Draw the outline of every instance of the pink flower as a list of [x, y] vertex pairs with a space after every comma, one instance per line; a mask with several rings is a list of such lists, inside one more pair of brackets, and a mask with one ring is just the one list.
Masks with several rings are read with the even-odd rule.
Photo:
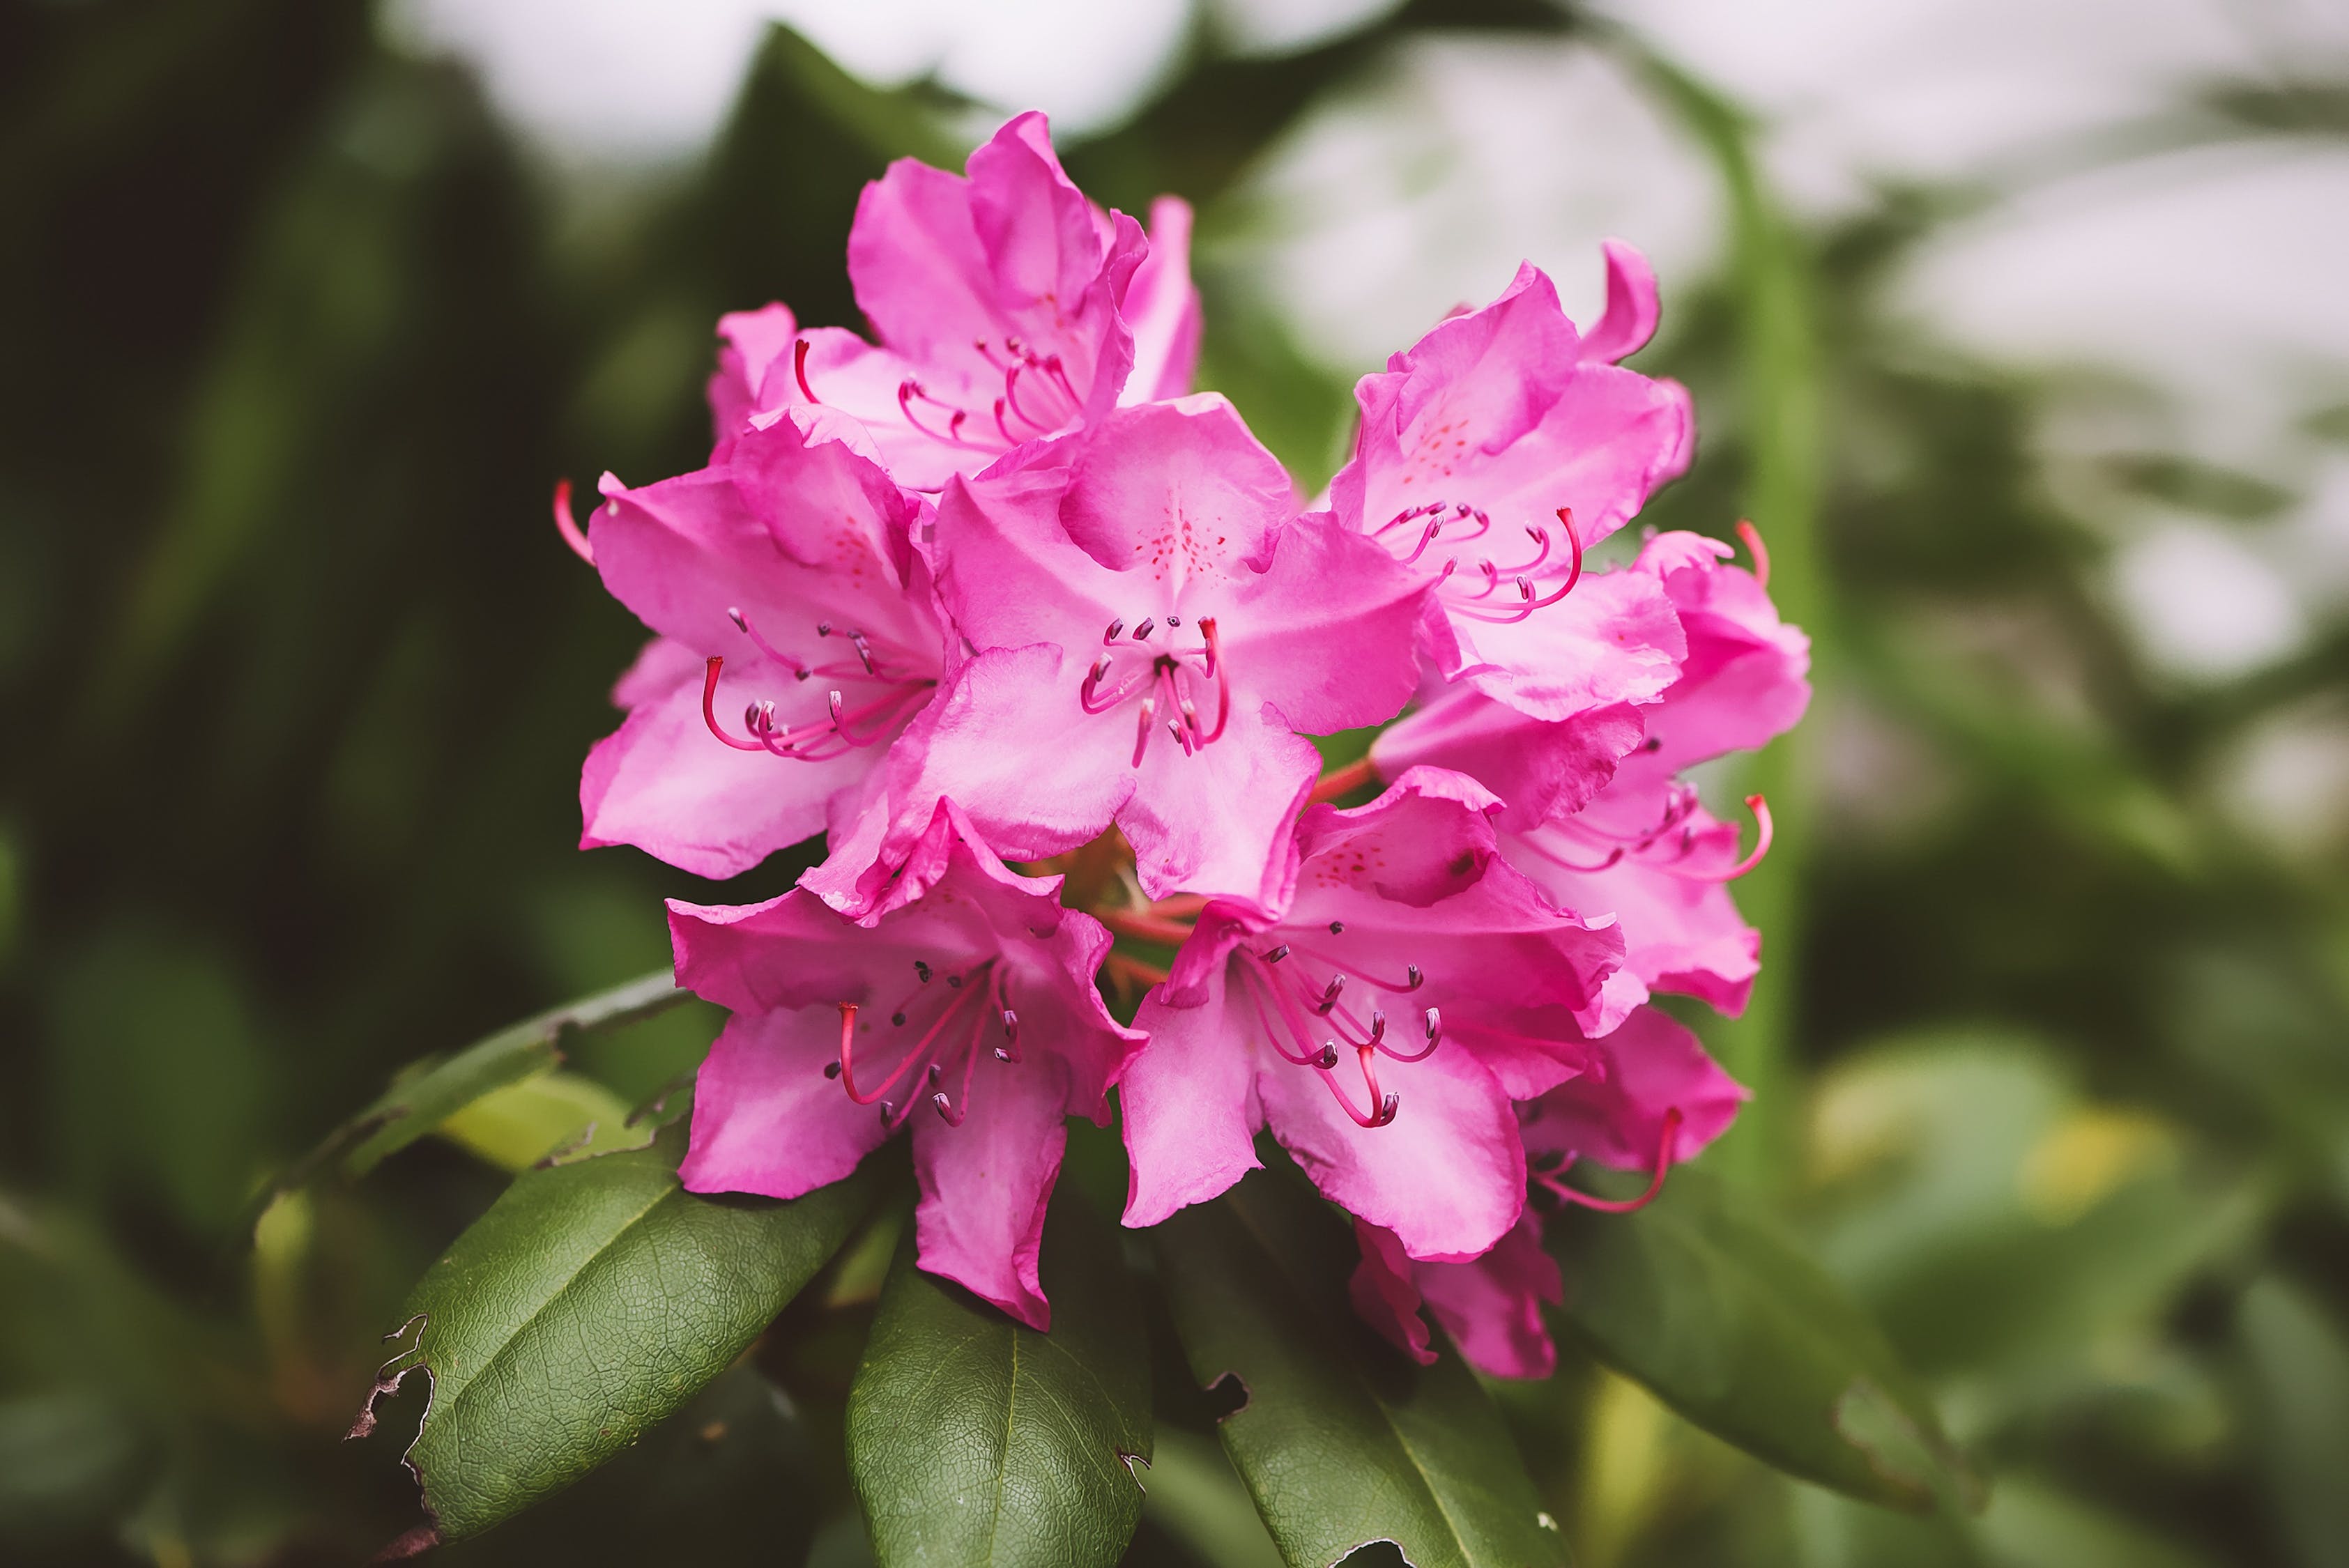
[[922, 1267], [960, 1284], [1040, 1330], [1050, 1316], [1038, 1273], [1042, 1222], [1065, 1146], [1064, 1115], [1107, 1120], [1105, 1092], [1143, 1037], [1110, 1018], [1093, 982], [1112, 939], [1097, 922], [1058, 904], [1059, 878], [1029, 879], [1009, 872], [950, 805], [942, 805], [925, 836], [945, 863], [925, 897], [866, 926], [845, 920], [802, 889], [741, 909], [669, 904], [679, 983], [734, 1013], [699, 1071], [683, 1181], [688, 1189], [792, 1198], [847, 1176], [865, 1154], [910, 1120], [921, 1193], [916, 1227]]
[[876, 856], [861, 841], [810, 878], [837, 909], [865, 913], [912, 887], [902, 841], [937, 798], [950, 795], [1007, 858], [1037, 859], [1077, 848], [1115, 822], [1133, 848], [1141, 886], [1153, 898], [1185, 890], [1263, 902], [1281, 875], [1289, 829], [1320, 769], [1318, 752], [1302, 736], [1379, 723], [1398, 710], [1412, 690], [1420, 584], [1382, 552], [1322, 514], [1297, 516], [1288, 476], [1219, 397], [1201, 395], [1119, 410], [1089, 433], [1035, 447], [975, 479], [948, 483], [929, 551], [942, 598], [963, 638], [976, 650], [891, 769], [895, 827]]
[[704, 877], [735, 875], [778, 849], [856, 820], [886, 742], [926, 706], [941, 676], [945, 634], [933, 606], [926, 567], [912, 551], [908, 530], [928, 509], [888, 481], [855, 426], [820, 409], [801, 409], [744, 429], [707, 469], [634, 490], [607, 475], [592, 527], [592, 555], [607, 588], [658, 634], [613, 693], [629, 717], [589, 755], [582, 777], [583, 848], [627, 842]]
[[[1268, 1126], [1330, 1200], [1393, 1233], [1413, 1258], [1469, 1258], [1486, 1252], [1517, 1222], [1526, 1174], [1511, 1101], [1539, 1096], [1582, 1068], [1585, 1031], [1612, 1026], [1602, 990], [1622, 951], [1611, 925], [1562, 914], [1499, 858], [1488, 814], [1498, 804], [1464, 777], [1421, 769], [1371, 804], [1350, 811], [1318, 805], [1299, 820], [1287, 875], [1268, 903], [1209, 901], [1178, 952], [1169, 981], [1146, 997], [1136, 1020], [1151, 1041], [1128, 1071], [1121, 1095], [1133, 1178], [1125, 1222], [1142, 1227], [1219, 1193], [1257, 1164], [1252, 1135]], [[1161, 917], [1108, 915], [1115, 927], [1167, 941], [1185, 935]]]
[[[1659, 1191], [1670, 1165], [1692, 1159], [1728, 1127], [1748, 1092], [1721, 1071], [1689, 1031], [1655, 1008], [1642, 1006], [1612, 1033], [1589, 1043], [1588, 1068], [1518, 1110], [1536, 1183], [1557, 1201], [1618, 1212], [1641, 1206]], [[1392, 1233], [1357, 1218], [1361, 1261], [1350, 1284], [1356, 1311], [1390, 1340], [1425, 1365], [1436, 1358], [1421, 1309], [1423, 1304], [1472, 1364], [1495, 1377], [1544, 1378], [1555, 1368], [1556, 1352], [1540, 1310], [1564, 1299], [1557, 1266], [1542, 1249], [1539, 1214], [1528, 1207], [1513, 1229], [1483, 1256], [1458, 1262], [1413, 1260]], [[1616, 1168], [1649, 1170], [1653, 1175], [1647, 1195], [1627, 1201], [1595, 1200], [1557, 1180], [1566, 1166], [1582, 1156]]]
[[815, 402], [847, 412], [867, 426], [898, 483], [934, 491], [952, 474], [974, 472], [1014, 447], [1101, 418], [1118, 404], [1187, 391], [1198, 347], [1198, 304], [1188, 275], [1189, 208], [1170, 197], [1154, 204], [1150, 241], [1131, 217], [1094, 208], [1061, 170], [1041, 113], [1017, 116], [971, 155], [966, 178], [904, 159], [864, 191], [849, 240], [848, 267], [856, 295], [879, 344], [841, 328], [800, 329], [784, 305], [727, 316], [720, 325], [728, 343], [709, 392], [721, 444], [750, 411]]
[[1353, 459], [1331, 483], [1334, 512], [1434, 584], [1423, 633], [1429, 651], [1446, 678], [1463, 680], [1536, 717], [1557, 720], [1606, 703], [1650, 701], [1675, 678], [1679, 652], [1668, 606], [1651, 574], [1582, 575], [1583, 551], [1612, 532], [1689, 461], [1692, 426], [1686, 390], [1612, 364], [1645, 341], [1657, 315], [1652, 278], [1634, 251], [1609, 242], [1609, 297], [1606, 316], [1587, 339], [1563, 314], [1549, 279], [1528, 263], [1494, 304], [1448, 319], [1356, 387], [1362, 422]]
[[1620, 921], [1628, 960], [1610, 984], [1627, 1006], [1659, 990], [1692, 994], [1731, 1014], [1742, 1010], [1759, 966], [1759, 935], [1740, 918], [1726, 886], [1759, 855], [1740, 853], [1741, 830], [1707, 813], [1679, 770], [1732, 749], [1759, 746], [1795, 723], [1808, 702], [1808, 639], [1779, 620], [1760, 582], [1744, 569], [1722, 564], [1732, 547], [1694, 533], [1671, 532], [1651, 539], [1628, 574], [1652, 579], [1669, 597], [1686, 640], [1680, 676], [1653, 705], [1596, 710], [1546, 723], [1470, 691], [1451, 691], [1381, 735], [1371, 752], [1376, 772], [1392, 777], [1413, 766], [1441, 766], [1469, 773], [1509, 802], [1499, 817], [1504, 854], [1565, 908]]

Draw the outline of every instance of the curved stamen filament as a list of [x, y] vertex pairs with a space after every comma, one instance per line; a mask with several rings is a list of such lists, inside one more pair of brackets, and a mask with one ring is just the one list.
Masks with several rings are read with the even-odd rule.
[[1753, 572], [1757, 587], [1766, 591], [1770, 575], [1770, 557], [1760, 532], [1749, 520], [1740, 520], [1735, 526], [1735, 532], [1747, 548], [1754, 561]]
[[1417, 964], [1406, 964], [1406, 980], [1402, 984], [1366, 972], [1358, 966], [1334, 959], [1317, 950], [1298, 945], [1294, 950], [1309, 958], [1386, 993], [1401, 994], [1417, 991], [1424, 983], [1424, 975]]
[[1765, 798], [1757, 792], [1746, 798], [1745, 804], [1754, 816], [1757, 826], [1756, 841], [1752, 851], [1733, 867], [1721, 872], [1690, 872], [1682, 873], [1696, 880], [1727, 882], [1740, 878], [1757, 867], [1767, 854], [1774, 839], [1774, 823]]
[[553, 496], [553, 516], [557, 531], [568, 547], [584, 562], [593, 567], [595, 562], [589, 542], [578, 525], [572, 507], [570, 480], [565, 478], [556, 480]]
[[714, 697], [723, 663], [722, 656], [713, 655], [707, 658], [702, 707], [705, 722], [711, 734], [728, 746], [739, 750], [751, 751], [771, 750], [771, 747], [761, 739], [745, 741], [728, 735], [719, 726], [714, 713]]
[[[1301, 1019], [1294, 1016], [1278, 984], [1243, 969], [1248, 979], [1250, 1001], [1270, 1047], [1284, 1060], [1294, 1066], [1315, 1068], [1326, 1071], [1335, 1066], [1337, 1058], [1334, 1044], [1314, 1047]], [[1269, 991], [1276, 1011], [1279, 1013], [1288, 1037], [1302, 1043], [1303, 1052], [1292, 1052], [1283, 1042], [1283, 1026], [1276, 1026], [1265, 1007], [1265, 995]]]
[[1661, 1192], [1670, 1166], [1675, 1136], [1684, 1119], [1679, 1108], [1671, 1107], [1665, 1111], [1650, 1186], [1639, 1196], [1629, 1200], [1604, 1200], [1584, 1192], [1565, 1183], [1557, 1176], [1544, 1172], [1534, 1172], [1534, 1179], [1560, 1200], [1602, 1212], [1627, 1213], [1645, 1207]]
[[726, 614], [734, 625], [747, 636], [760, 652], [771, 660], [792, 670], [797, 678], [805, 680], [813, 671], [802, 661], [775, 648], [765, 640], [739, 607], [729, 606]]
[[1219, 738], [1224, 732], [1230, 714], [1231, 697], [1229, 667], [1221, 652], [1216, 620], [1211, 616], [1200, 619], [1199, 625], [1206, 653], [1207, 673], [1215, 677], [1218, 684], [1217, 716], [1213, 728], [1199, 737], [1202, 744], [1210, 743]]
[[793, 369], [796, 381], [804, 398], [811, 404], [821, 404], [821, 399], [813, 393], [806, 373], [806, 363], [811, 345], [808, 339], [802, 337], [796, 340], [794, 346]]
[[1323, 1079], [1341, 1107], [1358, 1125], [1367, 1130], [1385, 1127], [1392, 1123], [1399, 1112], [1400, 1094], [1390, 1090], [1381, 1095], [1374, 1067], [1375, 1051], [1366, 1047], [1357, 1048], [1357, 1057], [1373, 1109], [1368, 1116], [1358, 1109], [1336, 1081], [1334, 1074], [1325, 1069], [1322, 1074]]

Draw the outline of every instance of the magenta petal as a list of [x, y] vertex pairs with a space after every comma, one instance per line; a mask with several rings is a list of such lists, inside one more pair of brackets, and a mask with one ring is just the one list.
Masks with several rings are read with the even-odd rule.
[[688, 1151], [679, 1169], [684, 1187], [695, 1192], [743, 1192], [789, 1200], [844, 1178], [887, 1136], [876, 1113], [849, 1102], [822, 1071], [837, 1050], [838, 1017], [825, 1010], [740, 1013], [722, 1030], [698, 1074]]
[[1069, 538], [1097, 562], [1127, 577], [1128, 591], [1143, 600], [1127, 613], [1133, 618], [1182, 604], [1198, 596], [1230, 595], [1246, 585], [1294, 510], [1290, 480], [1279, 462], [1257, 442], [1228, 402], [1217, 394], [1203, 393], [1172, 402], [1148, 404], [1123, 410], [1100, 427], [1080, 449], [1068, 490], [1058, 509], [1058, 520]]
[[1134, 1021], [1149, 1041], [1126, 1067], [1119, 1092], [1132, 1183], [1123, 1222], [1134, 1228], [1154, 1225], [1183, 1207], [1215, 1198], [1258, 1165], [1252, 1137], [1263, 1119], [1253, 1085], [1252, 1062], [1240, 1030], [1229, 1015], [1221, 969], [1209, 979], [1203, 1000], [1195, 1006], [1169, 1006], [1155, 990], [1143, 1000]]
[[1647, 344], [1653, 335], [1661, 314], [1654, 273], [1641, 253], [1625, 242], [1610, 239], [1601, 242], [1607, 266], [1606, 304], [1600, 321], [1583, 335], [1579, 353], [1588, 360], [1609, 364], [1618, 363]]
[[1238, 584], [1237, 603], [1223, 626], [1237, 682], [1276, 704], [1287, 723], [1302, 731], [1319, 734], [1380, 724], [1393, 717], [1410, 698], [1419, 674], [1414, 637], [1424, 584], [1374, 544], [1341, 527], [1326, 512], [1299, 516], [1278, 533], [1261, 577]]
[[721, 446], [743, 429], [752, 413], [761, 407], [761, 389], [773, 365], [790, 359], [797, 329], [795, 315], [787, 306], [776, 302], [755, 311], [733, 312], [721, 316], [717, 326], [721, 344], [716, 370], [707, 386], [713, 420], [713, 444]]
[[1557, 721], [1613, 703], [1654, 703], [1679, 677], [1688, 642], [1671, 600], [1654, 578], [1637, 571], [1586, 574], [1570, 595], [1513, 624], [1467, 623], [1454, 616], [1454, 629], [1466, 670], [1451, 672], [1483, 692], [1537, 718]]
[[1127, 767], [1137, 781], [1115, 818], [1135, 854], [1136, 876], [1145, 894], [1155, 899], [1181, 892], [1229, 895], [1263, 906], [1275, 900], [1287, 874], [1285, 853], [1289, 833], [1319, 771], [1319, 754], [1309, 741], [1293, 733], [1268, 704], [1251, 714], [1234, 712], [1222, 738], [1186, 756], [1170, 735], [1156, 734], [1139, 770]]
[[1133, 334], [1135, 360], [1120, 401], [1124, 404], [1178, 398], [1190, 392], [1200, 346], [1202, 325], [1199, 294], [1192, 283], [1189, 263], [1193, 213], [1188, 203], [1174, 196], [1161, 196], [1152, 205], [1148, 232], [1149, 253], [1134, 274], [1123, 309]]
[[1429, 1307], [1471, 1364], [1494, 1377], [1535, 1379], [1547, 1377], [1556, 1368], [1556, 1349], [1542, 1316], [1542, 1305], [1563, 1302], [1563, 1284], [1557, 1264], [1541, 1247], [1539, 1218], [1529, 1208], [1512, 1230], [1485, 1256], [1460, 1264], [1429, 1263], [1416, 1265], [1415, 1280]]
[[1729, 1127], [1750, 1091], [1732, 1079], [1704, 1050], [1692, 1033], [1657, 1008], [1641, 1007], [1613, 1033], [1592, 1043], [1604, 1060], [1604, 1074], [1593, 1073], [1564, 1085], [1542, 1098], [1524, 1130], [1528, 1150], [1558, 1152], [1624, 1170], [1651, 1169], [1662, 1140], [1666, 1113], [1676, 1109], [1683, 1118], [1667, 1153], [1674, 1162], [1691, 1159]]
[[1380, 776], [1392, 779], [1422, 765], [1455, 770], [1478, 779], [1508, 804], [1498, 820], [1508, 826], [1533, 826], [1550, 817], [1579, 810], [1612, 779], [1619, 762], [1646, 738], [1641, 709], [1628, 703], [1598, 707], [1554, 722], [1536, 719], [1467, 686], [1454, 686], [1378, 735], [1370, 755]]
[[1358, 1219], [1353, 1222], [1361, 1260], [1349, 1280], [1349, 1296], [1358, 1315], [1382, 1336], [1421, 1365], [1432, 1365], [1437, 1358], [1427, 1323], [1419, 1314], [1423, 1297], [1414, 1279], [1415, 1266], [1392, 1233]]
[[961, 1127], [951, 1126], [927, 1109], [915, 1110], [915, 1159], [922, 1192], [916, 1217], [920, 1264], [926, 1271], [955, 1281], [1037, 1330], [1050, 1328], [1050, 1309], [1040, 1282], [1040, 1253], [1047, 1206], [1065, 1147], [1064, 1100], [1057, 1059], [1039, 1053], [1015, 1067], [988, 1059], [975, 1064]]

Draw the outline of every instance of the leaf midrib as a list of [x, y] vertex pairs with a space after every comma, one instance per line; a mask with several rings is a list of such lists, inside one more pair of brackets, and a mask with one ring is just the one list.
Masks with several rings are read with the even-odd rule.
[[[1473, 1563], [1475, 1559], [1454, 1514], [1433, 1485], [1433, 1474], [1394, 1420], [1390, 1408], [1350, 1357], [1342, 1358], [1349, 1377], [1378, 1412], [1396, 1448], [1403, 1454], [1423, 1492], [1446, 1527], [1461, 1562]], [[1292, 1297], [1299, 1295], [1278, 1251], [1241, 1204], [1227, 1204], [1252, 1243], [1262, 1252]]]

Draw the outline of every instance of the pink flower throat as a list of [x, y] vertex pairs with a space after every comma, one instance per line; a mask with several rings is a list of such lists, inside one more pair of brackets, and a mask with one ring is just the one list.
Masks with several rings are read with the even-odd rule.
[[[1010, 1006], [1006, 978], [997, 958], [989, 957], [964, 972], [943, 975], [923, 959], [914, 961], [918, 983], [889, 1013], [889, 1028], [898, 1039], [914, 1028], [917, 1014], [926, 1019], [895, 1067], [877, 1084], [862, 1088], [857, 1078], [854, 1050], [860, 1004], [839, 1002], [842, 1027], [838, 1058], [823, 1067], [825, 1078], [840, 1081], [853, 1101], [861, 1105], [878, 1104], [885, 1127], [902, 1126], [925, 1082], [933, 1106], [948, 1126], [961, 1127], [967, 1114], [973, 1073], [986, 1035], [999, 1022], [1005, 1042], [990, 1051], [997, 1062], [1011, 1065], [1021, 1063], [1017, 1011]], [[959, 1095], [951, 1099], [943, 1087], [948, 1076], [960, 1068]]]
[[[1112, 620], [1103, 636], [1107, 650], [1093, 662], [1079, 691], [1081, 705], [1087, 715], [1107, 714], [1138, 696], [1135, 739], [1130, 765], [1139, 769], [1160, 721], [1186, 758], [1223, 737], [1231, 709], [1230, 670], [1223, 655], [1216, 618], [1205, 616], [1196, 622], [1203, 645], [1179, 648], [1172, 645], [1183, 624], [1180, 615], [1170, 614], [1164, 618], [1169, 646], [1157, 650], [1148, 646], [1158, 623], [1146, 616], [1130, 632], [1131, 642], [1144, 645], [1140, 650], [1119, 645], [1126, 626], [1123, 619]], [[1215, 682], [1217, 707], [1212, 727], [1202, 720], [1196, 703], [1206, 681]], [[1122, 653], [1135, 668], [1105, 691], [1104, 685], [1117, 666]]]
[[[901, 650], [880, 644], [855, 629], [842, 634], [856, 656], [855, 664], [837, 660], [815, 665], [773, 647], [739, 609], [729, 607], [729, 617], [765, 656], [803, 682], [817, 675], [863, 685], [858, 703], [852, 707], [840, 687], [828, 690], [826, 720], [796, 727], [776, 725], [773, 699], [753, 701], [744, 709], [744, 722], [752, 738], [745, 741], [722, 730], [715, 714], [717, 688], [724, 661], [719, 655], [707, 658], [702, 707], [706, 725], [717, 738], [738, 750], [763, 750], [778, 757], [812, 761], [825, 760], [885, 740], [918, 708], [936, 684], [935, 676], [912, 674], [916, 663]], [[832, 622], [815, 623], [816, 636], [826, 639], [836, 634]]]

